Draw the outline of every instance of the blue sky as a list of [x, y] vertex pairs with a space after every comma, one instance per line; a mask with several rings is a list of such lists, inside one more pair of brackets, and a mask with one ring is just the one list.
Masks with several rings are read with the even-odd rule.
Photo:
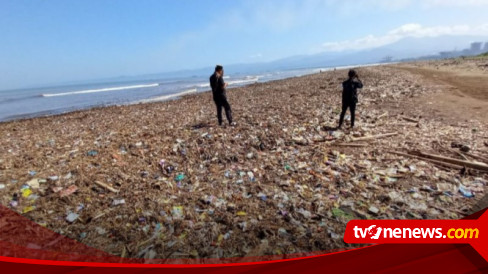
[[465, 0], [461, 1], [445, 0], [390, 0], [295, 0], [231, 0], [198, 1], [182, 0], [173, 1], [155, 0], [0, 0], [0, 90], [54, 83], [130, 75], [137, 75], [211, 66], [218, 62], [224, 64], [262, 62], [300, 54], [310, 54], [325, 51], [356, 50], [375, 47], [394, 42], [406, 36], [422, 37], [449, 34], [465, 34], [488, 35], [488, 22], [486, 14], [488, 0]]

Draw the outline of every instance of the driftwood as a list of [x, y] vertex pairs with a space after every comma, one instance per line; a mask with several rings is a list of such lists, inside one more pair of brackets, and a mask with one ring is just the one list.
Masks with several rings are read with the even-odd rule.
[[393, 126], [411, 126], [415, 127], [419, 124], [415, 123], [409, 122], [398, 122], [396, 123], [392, 123], [388, 125]]
[[333, 145], [339, 146], [354, 147], [365, 147], [369, 145], [367, 144], [359, 143], [355, 144], [357, 143], [338, 143]]
[[356, 138], [352, 138], [353, 141], [367, 141], [369, 140], [382, 138], [387, 137], [393, 136], [398, 134], [398, 132], [392, 132], [394, 133], [378, 134], [380, 135], [370, 136]]
[[443, 156], [439, 155], [436, 155], [422, 152], [414, 152], [410, 153], [413, 154], [426, 158], [428, 158], [439, 161], [453, 164], [467, 167], [479, 170], [488, 171], [488, 164], [483, 163], [479, 162], [469, 161], [456, 159]]
[[465, 160], [469, 160], [465, 155], [458, 151], [445, 147], [441, 144], [438, 142], [436, 142], [438, 146], [439, 146], [443, 149], [447, 151], [457, 155], [461, 157]]
[[431, 162], [435, 164], [454, 169], [460, 170], [464, 167], [459, 165], [444, 162], [428, 158], [418, 156], [404, 153], [393, 151], [388, 151], [388, 153], [389, 153], [401, 156], [413, 158], [425, 161]]
[[418, 120], [406, 117], [402, 117], [404, 120], [415, 123], [419, 123], [421, 121]]
[[387, 116], [389, 114], [386, 112], [376, 118], [376, 120], [378, 120], [382, 118]]
[[108, 185], [104, 183], [97, 181], [95, 181], [95, 184], [104, 188], [107, 190], [108, 190], [114, 193], [118, 193], [119, 191]]
[[464, 153], [464, 154], [469, 156], [480, 161], [483, 161], [484, 163], [488, 163], [488, 158], [487, 158], [477, 155], [470, 153]]

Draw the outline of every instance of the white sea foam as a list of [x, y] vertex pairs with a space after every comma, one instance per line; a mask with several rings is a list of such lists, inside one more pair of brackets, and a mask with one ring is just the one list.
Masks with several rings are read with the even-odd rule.
[[254, 77], [250, 78], [246, 77], [246, 79], [240, 80], [229, 81], [228, 84], [231, 85], [239, 84], [250, 83], [256, 82], [260, 79], [258, 77]]
[[[232, 85], [250, 83], [257, 82], [259, 79], [259, 77], [253, 76], [246, 76], [244, 79], [231, 81], [227, 81], [228, 85]], [[198, 84], [186, 86], [189, 87], [206, 88], [210, 88], [210, 84], [208, 83], [198, 83]], [[226, 78], [225, 76], [224, 78]]]
[[190, 89], [178, 93], [165, 95], [151, 98], [147, 99], [140, 100], [132, 103], [130, 104], [148, 103], [159, 102], [164, 101], [185, 95], [186, 95], [198, 92], [197, 91], [197, 89]]
[[155, 84], [137, 85], [128, 86], [116, 87], [97, 89], [85, 90], [69, 92], [62, 93], [48, 94], [42, 94], [43, 97], [67, 96], [71, 95], [80, 94], [85, 94], [102, 92], [115, 91], [133, 89], [141, 88], [156, 87], [160, 85], [156, 82]]

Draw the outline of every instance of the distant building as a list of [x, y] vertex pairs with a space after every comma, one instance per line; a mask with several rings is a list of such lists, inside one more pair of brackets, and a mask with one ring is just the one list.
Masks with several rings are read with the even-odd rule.
[[484, 52], [488, 52], [488, 42], [486, 42], [483, 49]]
[[472, 44], [471, 42], [471, 47], [470, 49], [472, 53], [474, 53], [481, 52], [481, 48], [482, 44], [481, 42], [473, 42]]

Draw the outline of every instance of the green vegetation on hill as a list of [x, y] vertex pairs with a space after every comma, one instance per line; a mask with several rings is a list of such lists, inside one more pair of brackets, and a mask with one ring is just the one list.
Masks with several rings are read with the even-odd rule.
[[488, 58], [488, 52], [487, 52], [471, 57], [471, 59], [481, 59]]

